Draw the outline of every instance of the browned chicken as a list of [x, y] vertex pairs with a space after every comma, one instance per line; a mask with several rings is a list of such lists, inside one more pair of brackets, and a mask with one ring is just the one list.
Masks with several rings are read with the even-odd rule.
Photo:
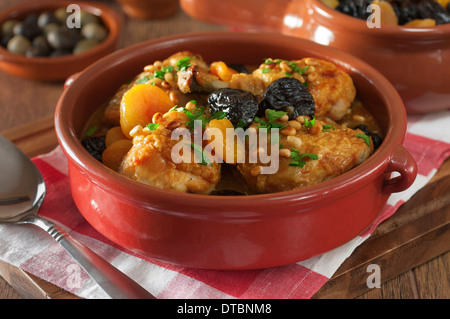
[[280, 145], [278, 171], [274, 174], [261, 174], [261, 168], [269, 164], [253, 163], [249, 162], [238, 164], [238, 169], [252, 190], [257, 193], [268, 193], [292, 190], [314, 185], [342, 174], [366, 160], [373, 151], [373, 143], [369, 140], [365, 140], [363, 131], [353, 130], [335, 123], [316, 120], [315, 124], [309, 128], [297, 121], [286, 122], [286, 128], [281, 130], [279, 144], [272, 144], [276, 146]]
[[[185, 128], [184, 124], [188, 120], [187, 116], [183, 113], [172, 111], [163, 115], [159, 114], [154, 117], [154, 122], [160, 125], [156, 129], [152, 130], [148, 128], [137, 127], [130, 133], [133, 137], [133, 146], [123, 160], [119, 170], [120, 173], [133, 179], [155, 187], [182, 192], [186, 192], [200, 194], [208, 194], [212, 192], [219, 181], [221, 176], [221, 168], [220, 164], [213, 161], [205, 163], [194, 159], [199, 155], [191, 144], [187, 144], [188, 154], [173, 153], [173, 149], [178, 149], [177, 145], [181, 140], [172, 139], [172, 132], [176, 129]], [[201, 153], [202, 146], [199, 146]]]

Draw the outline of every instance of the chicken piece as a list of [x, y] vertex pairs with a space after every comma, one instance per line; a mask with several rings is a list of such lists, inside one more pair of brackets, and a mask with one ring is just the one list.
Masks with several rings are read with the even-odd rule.
[[233, 75], [230, 81], [230, 87], [242, 89], [251, 92], [256, 95], [262, 95], [269, 84], [278, 79], [284, 77], [288, 74], [303, 83], [307, 83], [308, 89], [314, 98], [316, 106], [315, 117], [328, 117], [336, 121], [342, 119], [350, 107], [356, 96], [356, 90], [350, 76], [345, 72], [339, 69], [333, 64], [329, 62], [312, 58], [305, 58], [297, 61], [284, 61], [279, 59], [271, 60], [276, 62], [269, 63], [267, 62], [263, 64], [250, 75], [241, 74]]
[[306, 58], [301, 60], [297, 63], [300, 68], [308, 67], [304, 73], [308, 85], [308, 89], [313, 96], [316, 104], [315, 117], [328, 117], [335, 121], [342, 119], [345, 115], [350, 107], [356, 96], [356, 89], [349, 74], [338, 68], [333, 63], [313, 58]]
[[356, 134], [365, 134], [361, 131], [349, 129], [345, 126], [340, 126], [333, 122], [332, 128], [329, 123], [316, 120], [312, 127], [307, 128], [296, 120], [297, 124], [289, 122], [287, 128], [280, 130], [280, 136], [279, 143], [272, 144], [272, 147], [280, 147], [278, 161], [278, 170], [273, 174], [260, 174], [261, 168], [270, 164], [261, 164], [259, 158], [256, 163], [252, 163], [248, 160], [244, 163], [237, 164], [238, 169], [251, 189], [257, 193], [271, 193], [292, 190], [315, 185], [345, 173], [368, 158], [373, 151], [373, 144], [370, 140], [370, 147], [364, 138], [356, 136]]
[[180, 153], [172, 154], [178, 143], [184, 143], [179, 140], [172, 139], [172, 131], [179, 128], [185, 128], [185, 124], [188, 120], [186, 114], [179, 112], [171, 111], [163, 115], [160, 113], [154, 116], [154, 121], [159, 125], [156, 129], [152, 130], [148, 128], [137, 127], [130, 132], [133, 136], [133, 146], [124, 158], [119, 169], [119, 173], [133, 179], [155, 187], [172, 190], [180, 192], [186, 192], [200, 194], [208, 194], [212, 192], [220, 179], [221, 173], [221, 168], [220, 164], [212, 161], [208, 163], [201, 163], [193, 161], [197, 155], [189, 142], [188, 146], [189, 154], [181, 154], [184, 160], [186, 155], [189, 161], [181, 161]]

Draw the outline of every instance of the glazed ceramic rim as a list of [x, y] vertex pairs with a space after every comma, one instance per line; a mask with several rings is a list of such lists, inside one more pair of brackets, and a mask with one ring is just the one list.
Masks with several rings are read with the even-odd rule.
[[[226, 211], [218, 209], [216, 216], [236, 218], [237, 213], [254, 209], [255, 200], [260, 205], [272, 206], [283, 201], [297, 203], [300, 199], [306, 210], [311, 204], [324, 205], [337, 196], [348, 196], [360, 189], [364, 185], [383, 174], [395, 149], [402, 144], [406, 130], [406, 113], [402, 100], [397, 92], [384, 76], [363, 61], [331, 47], [326, 47], [300, 38], [270, 33], [217, 31], [211, 32], [192, 33], [161, 38], [140, 43], [117, 51], [101, 59], [80, 73], [60, 97], [55, 114], [55, 127], [58, 139], [63, 151], [78, 168], [91, 177], [94, 183], [115, 196], [120, 196], [122, 200], [129, 201], [135, 204], [139, 201], [142, 207], [147, 207], [165, 214], [183, 214], [183, 212], [167, 211], [163, 205], [148, 203], [150, 195], [160, 203], [167, 199], [175, 201], [186, 209], [184, 213], [190, 216], [204, 217], [203, 213], [192, 211], [196, 207], [228, 207]], [[152, 46], [156, 50], [167, 47], [174, 43], [192, 40], [209, 42], [211, 38], [226, 41], [236, 41], [237, 36], [240, 41], [272, 43], [279, 41], [292, 41], [308, 46], [307, 50], [313, 54], [326, 50], [327, 55], [320, 54], [324, 59], [341, 61], [341, 65], [361, 74], [370, 81], [386, 107], [389, 124], [383, 144], [368, 160], [344, 174], [319, 184], [301, 189], [276, 193], [242, 196], [225, 196], [190, 194], [161, 189], [132, 180], [107, 168], [88, 153], [82, 146], [75, 131], [71, 117], [72, 109], [67, 107], [77, 94], [74, 93], [92, 82], [102, 69], [140, 55], [140, 51]], [[124, 189], [133, 194], [132, 199], [127, 199], [123, 193]], [[278, 216], [281, 212], [274, 211]]]
[[121, 23], [118, 14], [111, 8], [101, 3], [81, 1], [55, 1], [42, 1], [31, 1], [13, 6], [0, 13], [0, 26], [4, 21], [33, 12], [42, 12], [48, 9], [67, 6], [70, 4], [75, 4], [79, 5], [81, 9], [86, 9], [90, 12], [95, 14], [101, 18], [103, 23], [107, 26], [109, 32], [107, 38], [93, 48], [77, 55], [71, 54], [66, 56], [56, 57], [28, 57], [21, 55], [12, 53], [0, 46], [0, 62], [15, 63], [25, 65], [48, 65], [49, 67], [69, 63], [75, 60], [82, 60], [98, 54], [115, 43], [117, 41], [120, 30]]
[[352, 30], [354, 32], [358, 32], [368, 34], [375, 36], [396, 36], [401, 38], [424, 39], [440, 38], [448, 40], [450, 36], [450, 24], [439, 25], [434, 27], [416, 27], [394, 26], [383, 26], [380, 28], [371, 29], [367, 27], [365, 20], [360, 19], [349, 16], [334, 9], [329, 7], [320, 0], [312, 0], [312, 4], [317, 13], [322, 17], [331, 21], [336, 24], [335, 18], [340, 17], [338, 24]]

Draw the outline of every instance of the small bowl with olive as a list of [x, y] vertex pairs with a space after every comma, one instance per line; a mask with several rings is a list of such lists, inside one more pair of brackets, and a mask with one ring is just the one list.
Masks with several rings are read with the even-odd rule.
[[19, 4], [0, 13], [0, 69], [13, 75], [34, 80], [53, 81], [65, 80], [69, 76], [82, 70], [92, 63], [116, 49], [121, 23], [118, 14], [111, 8], [103, 4], [89, 2], [57, 1], [36, 1]]

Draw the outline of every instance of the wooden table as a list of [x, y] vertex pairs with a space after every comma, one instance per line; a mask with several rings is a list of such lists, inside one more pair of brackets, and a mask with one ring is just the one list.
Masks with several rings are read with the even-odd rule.
[[[450, 267], [450, 160], [447, 160], [430, 183], [419, 192], [392, 217], [380, 225], [371, 238], [364, 243], [347, 259], [329, 282], [317, 292], [314, 298], [435, 298], [446, 299], [450, 297], [450, 285], [449, 281]], [[53, 126], [53, 114], [56, 103], [63, 89], [62, 83], [42, 83], [14, 77], [0, 71], [0, 132], [13, 141], [31, 157], [52, 150], [57, 144]], [[224, 30], [222, 27], [194, 20], [180, 10], [175, 16], [162, 20], [139, 20], [131, 19], [122, 14], [124, 23], [119, 46], [124, 47], [145, 40], [180, 33], [215, 30]], [[76, 297], [22, 270], [0, 261], [0, 299], [23, 298], [74, 298]], [[382, 285], [380, 289], [369, 289], [365, 283], [368, 276], [367, 267], [370, 263], [380, 265]], [[11, 5], [25, 0], [2, 0], [0, 4], [0, 11]], [[116, 8], [120, 12], [119, 6], [114, 1], [103, 1]]]

